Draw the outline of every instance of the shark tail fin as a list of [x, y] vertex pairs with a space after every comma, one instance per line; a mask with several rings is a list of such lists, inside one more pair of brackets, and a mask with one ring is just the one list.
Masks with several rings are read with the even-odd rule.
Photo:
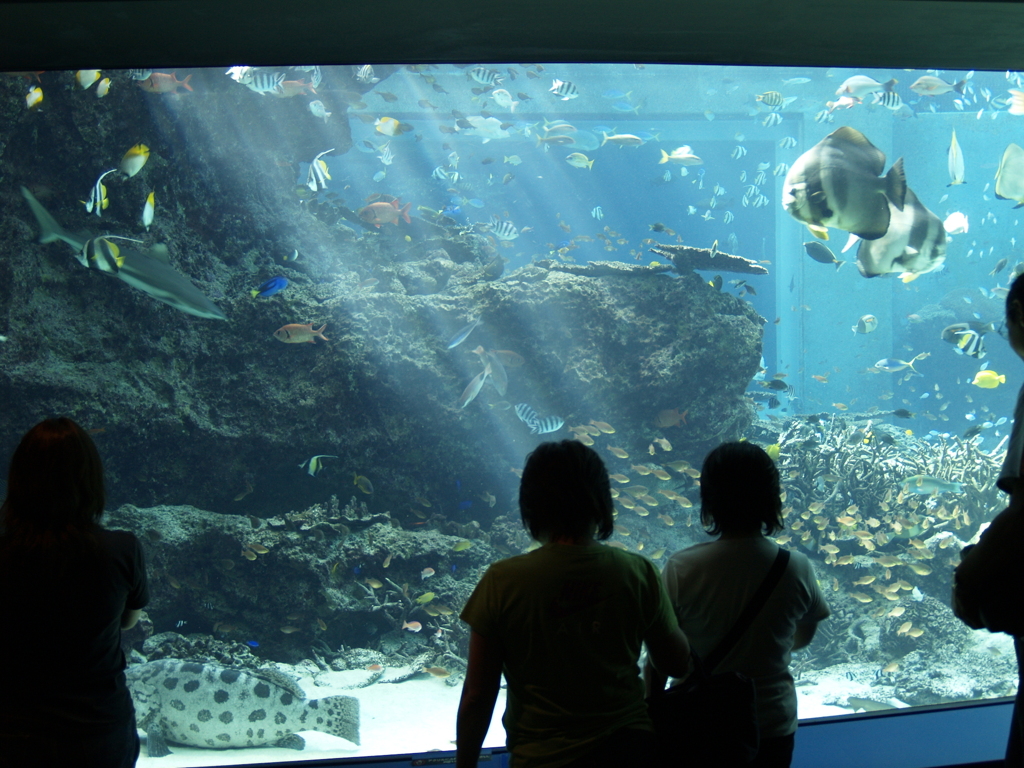
[[36, 218], [40, 228], [39, 243], [46, 243], [63, 240], [77, 249], [81, 248], [84, 240], [71, 234], [62, 228], [52, 216], [26, 187], [22, 186], [21, 191]]

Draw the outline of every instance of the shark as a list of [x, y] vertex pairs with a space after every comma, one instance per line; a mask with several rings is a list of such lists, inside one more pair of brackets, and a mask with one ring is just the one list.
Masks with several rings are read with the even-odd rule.
[[111, 274], [129, 285], [178, 310], [196, 316], [209, 319], [226, 320], [226, 315], [186, 277], [170, 265], [166, 246], [156, 246], [145, 252], [128, 248], [118, 249], [116, 259], [97, 260], [88, 258], [89, 244], [96, 242], [75, 234], [64, 229], [26, 187], [20, 189], [40, 227], [39, 243], [48, 243], [62, 240], [73, 248], [79, 261], [84, 266]]

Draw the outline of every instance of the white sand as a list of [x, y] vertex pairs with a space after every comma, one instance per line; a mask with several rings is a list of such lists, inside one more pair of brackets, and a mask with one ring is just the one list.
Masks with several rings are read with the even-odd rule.
[[[367, 673], [360, 671], [320, 673], [318, 686], [309, 676], [300, 679], [300, 683], [311, 699], [342, 693], [359, 698], [361, 710], [360, 746], [327, 734], [308, 731], [300, 733], [307, 743], [304, 751], [275, 748], [255, 748], [228, 750], [208, 750], [170, 744], [171, 755], [161, 758], [147, 758], [144, 742], [138, 765], [144, 768], [174, 768], [189, 766], [212, 766], [337, 758], [368, 757], [454, 750], [456, 715], [462, 686], [448, 686], [443, 679], [417, 677], [398, 683], [377, 683], [365, 688], [348, 688], [367, 678]], [[797, 685], [799, 717], [805, 719], [851, 714], [850, 709], [834, 705], [850, 696], [876, 700], [897, 707], [905, 705], [898, 701], [881, 697], [879, 689], [859, 681], [830, 676], [813, 684]], [[503, 748], [505, 733], [500, 720], [505, 708], [503, 691], [499, 696], [484, 748]]]

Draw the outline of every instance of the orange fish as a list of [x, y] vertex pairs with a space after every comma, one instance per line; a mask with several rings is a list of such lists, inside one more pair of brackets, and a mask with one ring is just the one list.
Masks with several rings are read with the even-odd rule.
[[308, 95], [306, 89], [308, 88], [313, 94], [317, 94], [312, 85], [299, 80], [293, 80], [289, 81], [283, 81], [280, 85], [278, 90], [271, 91], [271, 94], [280, 98], [287, 98], [302, 95]]
[[300, 343], [307, 342], [315, 345], [315, 338], [318, 337], [324, 340], [330, 340], [321, 333], [326, 327], [326, 323], [319, 329], [313, 329], [313, 323], [305, 325], [297, 324], [290, 324], [286, 325], [274, 332], [273, 336], [282, 342], [287, 343]]
[[410, 622], [403, 622], [402, 629], [407, 630], [413, 632], [417, 632], [421, 631], [422, 627], [421, 623], [416, 621]]
[[397, 225], [400, 216], [407, 223], [412, 223], [408, 213], [412, 203], [406, 203], [405, 207], [399, 208], [399, 203], [397, 199], [390, 202], [378, 202], [367, 205], [357, 211], [358, 216], [364, 221], [372, 224], [378, 228], [385, 223], [391, 223]]
[[188, 75], [184, 80], [178, 80], [173, 73], [169, 74], [153, 72], [148, 79], [136, 82], [144, 90], [151, 93], [177, 93], [178, 87], [183, 87], [189, 91], [194, 91], [188, 83], [192, 75]]

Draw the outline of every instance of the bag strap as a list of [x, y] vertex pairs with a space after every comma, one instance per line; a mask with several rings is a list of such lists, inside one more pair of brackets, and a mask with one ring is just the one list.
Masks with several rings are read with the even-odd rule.
[[729, 632], [703, 662], [707, 674], [711, 674], [749, 627], [755, 617], [761, 610], [780, 580], [788, 564], [790, 557], [790, 552], [780, 547], [772, 566], [755, 594], [748, 603]]

